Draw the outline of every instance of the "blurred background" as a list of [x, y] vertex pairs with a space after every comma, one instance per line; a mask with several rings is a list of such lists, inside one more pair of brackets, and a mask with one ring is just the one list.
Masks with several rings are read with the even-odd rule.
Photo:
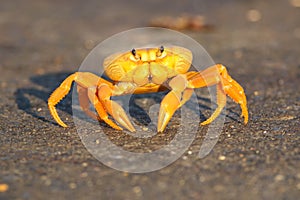
[[[300, 82], [300, 0], [294, 0], [217, 0], [213, 1], [191, 0], [114, 1], [108, 0], [73, 1], [19, 0], [12, 1], [0, 0], [0, 7], [0, 199], [181, 199], [298, 199], [300, 194], [299, 104], [300, 100], [299, 86]], [[130, 174], [113, 170], [103, 165], [91, 156], [81, 143], [74, 126], [67, 130], [55, 125], [47, 109], [47, 98], [66, 76], [77, 70], [84, 58], [97, 44], [114, 34], [133, 28], [146, 26], [165, 27], [181, 31], [198, 41], [208, 52], [216, 62], [228, 66], [229, 73], [244, 87], [247, 95], [250, 115], [249, 124], [244, 127], [239, 118], [240, 109], [230, 100], [228, 104], [228, 119], [218, 143], [209, 156], [200, 160], [196, 155], [204, 135], [205, 127], [199, 129], [196, 141], [185, 155], [173, 164], [159, 171], [146, 174]], [[60, 114], [67, 123], [72, 124], [70, 96], [57, 107], [62, 110]]]

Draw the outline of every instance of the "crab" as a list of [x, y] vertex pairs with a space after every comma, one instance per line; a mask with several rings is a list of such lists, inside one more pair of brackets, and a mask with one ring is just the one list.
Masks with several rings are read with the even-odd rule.
[[[73, 82], [77, 82], [77, 89], [80, 108], [90, 117], [96, 120], [103, 121], [116, 130], [122, 130], [125, 128], [132, 132], [136, 131], [123, 108], [116, 102], [110, 99], [113, 96], [117, 96], [131, 94], [137, 94], [158, 92], [168, 90], [170, 90], [163, 99], [160, 106], [157, 127], [157, 132], [163, 132], [176, 110], [178, 109], [189, 100], [193, 93], [194, 89], [216, 85], [217, 101], [217, 107], [210, 117], [201, 123], [202, 126], [210, 123], [216, 119], [226, 104], [226, 97], [227, 95], [241, 106], [241, 117], [244, 117], [244, 123], [247, 124], [248, 120], [247, 100], [243, 89], [228, 73], [226, 67], [221, 64], [214, 65], [202, 71], [189, 71], [192, 60], [192, 55], [191, 51], [185, 48], [177, 46], [161, 47], [156, 48], [146, 48], [136, 49], [123, 53], [114, 54], [106, 58], [103, 64], [104, 72], [108, 78], [106, 79], [89, 72], [76, 72], [67, 77], [55, 91], [51, 95], [48, 100], [48, 106], [51, 114], [58, 124], [64, 127], [68, 127], [60, 118], [55, 107], [69, 92]], [[90, 109], [90, 103], [94, 106], [97, 114]]]

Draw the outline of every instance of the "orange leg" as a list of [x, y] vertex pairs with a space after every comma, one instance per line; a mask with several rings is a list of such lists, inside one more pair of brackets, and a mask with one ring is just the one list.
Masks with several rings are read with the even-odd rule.
[[[119, 104], [115, 102], [110, 99], [114, 90], [105, 84], [102, 84], [98, 86], [98, 90], [97, 94], [98, 98], [103, 105], [106, 111], [118, 122], [124, 127], [130, 131], [135, 133], [135, 129], [128, 118], [124, 110]], [[114, 128], [112, 125], [108, 123], [110, 125]]]
[[226, 95], [221, 85], [219, 83], [217, 86], [217, 103], [218, 107], [217, 108], [213, 113], [208, 119], [201, 123], [201, 125], [206, 125], [210, 123], [218, 117], [224, 107], [225, 107], [226, 103]]
[[79, 73], [75, 73], [73, 74], [72, 74], [64, 80], [61, 84], [51, 95], [48, 100], [48, 107], [50, 111], [51, 114], [58, 124], [64, 127], [68, 127], [67, 126], [60, 118], [55, 108], [55, 105], [61, 101], [68, 93], [70, 90], [72, 83], [76, 78], [78, 74]]
[[240, 104], [242, 111], [242, 115], [244, 118], [244, 123], [247, 124], [248, 120], [248, 115], [247, 102], [245, 94], [243, 89], [235, 80], [231, 78], [226, 69], [222, 64], [218, 64], [208, 68], [202, 72], [194, 73], [189, 77], [188, 87], [194, 88], [198, 88], [208, 86], [217, 85], [217, 100], [218, 106], [216, 110], [212, 115], [212, 116], [205, 121], [201, 123], [203, 125], [211, 123], [220, 113], [222, 109], [226, 103], [226, 95], [233, 99], [236, 103]]
[[87, 115], [93, 119], [98, 120], [100, 120], [100, 118], [93, 112], [89, 109], [90, 103], [88, 96], [88, 89], [85, 88], [79, 85], [77, 85], [77, 90], [78, 94], [79, 104], [81, 108], [85, 113]]
[[217, 89], [217, 101], [218, 107], [209, 118], [205, 121], [200, 124], [205, 125], [210, 123], [217, 118], [226, 104], [226, 95], [232, 98], [235, 102], [240, 104], [242, 111], [242, 115], [244, 118], [245, 125], [248, 121], [247, 101], [242, 87], [234, 80], [229, 76], [225, 67], [219, 64], [211, 67], [201, 72], [189, 72], [184, 75], [178, 75], [172, 79], [169, 83], [169, 85], [172, 89], [165, 97], [162, 102], [159, 113], [158, 124], [158, 131], [161, 132], [164, 130], [167, 124], [176, 110], [182, 106], [186, 101], [190, 99], [194, 88], [206, 87], [209, 86], [216, 85]]
[[88, 89], [88, 97], [91, 102], [94, 106], [101, 119], [104, 121], [113, 128], [117, 130], [122, 130], [122, 128], [117, 125], [111, 120], [108, 117], [108, 115], [104, 107], [98, 98], [97, 93], [96, 87], [91, 87], [89, 88]]
[[189, 100], [192, 95], [193, 91], [194, 90], [190, 88], [186, 88], [187, 79], [186, 75], [181, 74], [174, 77], [169, 83], [169, 85], [172, 89], [164, 98], [161, 103], [158, 120], [158, 123], [157, 128], [158, 132], [163, 132], [171, 118], [177, 109], [181, 107], [184, 103]]
[[[65, 79], [62, 83], [51, 95], [48, 100], [48, 106], [51, 114], [58, 124], [64, 127], [68, 127], [59, 117], [55, 107], [59, 102], [62, 99], [67, 95], [70, 90], [73, 81], [77, 82], [77, 87], [79, 98], [79, 102], [81, 107], [86, 114], [91, 117], [95, 119], [100, 119], [104, 121], [113, 128], [119, 130], [123, 129], [113, 122], [109, 117], [108, 113], [118, 122], [126, 128], [131, 131], [135, 131], [127, 116], [125, 112], [119, 104], [110, 100], [114, 86], [109, 82], [91, 73], [87, 72], [76, 72]], [[93, 104], [99, 116], [95, 115], [89, 108], [90, 101]]]

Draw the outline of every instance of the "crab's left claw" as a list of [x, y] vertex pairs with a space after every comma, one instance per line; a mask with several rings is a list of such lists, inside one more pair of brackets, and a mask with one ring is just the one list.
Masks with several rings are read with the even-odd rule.
[[161, 103], [158, 119], [158, 123], [157, 128], [158, 132], [163, 132], [171, 118], [177, 109], [181, 107], [185, 102], [189, 100], [193, 92], [193, 89], [187, 88], [186, 87], [187, 83], [187, 79], [185, 75], [178, 75], [172, 79], [169, 83], [169, 85], [172, 89], [164, 98]]

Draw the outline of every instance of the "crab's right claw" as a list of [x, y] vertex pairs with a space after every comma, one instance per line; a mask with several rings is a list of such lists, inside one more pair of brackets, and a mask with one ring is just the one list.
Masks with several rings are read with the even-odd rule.
[[158, 120], [157, 131], [159, 132], [163, 132], [171, 118], [180, 105], [180, 98], [178, 94], [176, 94], [173, 90], [166, 95], [161, 103]]

